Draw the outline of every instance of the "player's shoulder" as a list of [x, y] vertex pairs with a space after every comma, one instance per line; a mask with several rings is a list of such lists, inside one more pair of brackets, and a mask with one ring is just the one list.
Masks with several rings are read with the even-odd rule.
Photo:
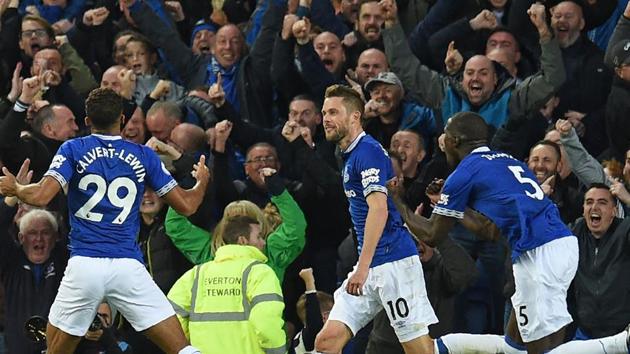
[[390, 158], [387, 152], [382, 146], [379, 142], [366, 133], [363, 137], [361, 137], [354, 148], [354, 157], [358, 159], [375, 159]]

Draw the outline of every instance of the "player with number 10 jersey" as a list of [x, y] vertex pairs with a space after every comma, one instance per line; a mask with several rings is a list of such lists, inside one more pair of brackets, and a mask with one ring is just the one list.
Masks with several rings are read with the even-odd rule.
[[45, 175], [55, 178], [63, 188], [68, 187], [68, 205], [71, 225], [70, 240], [71, 256], [114, 258], [133, 258], [143, 263], [142, 254], [136, 242], [139, 229], [139, 206], [143, 196], [145, 183], [156, 191], [160, 198], [176, 186], [176, 182], [163, 165], [156, 154], [148, 147], [123, 140], [120, 136], [92, 134], [86, 137], [70, 140], [63, 144], [54, 158], [49, 170]]

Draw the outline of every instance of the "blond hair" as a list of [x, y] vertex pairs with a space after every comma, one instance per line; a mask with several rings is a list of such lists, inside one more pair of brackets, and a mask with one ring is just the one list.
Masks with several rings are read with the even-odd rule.
[[239, 200], [230, 203], [225, 207], [222, 219], [219, 222], [215, 227], [213, 239], [211, 243], [211, 251], [213, 255], [215, 254], [217, 249], [226, 244], [223, 238], [225, 223], [230, 219], [237, 216], [247, 216], [258, 221], [261, 229], [261, 234], [266, 238], [269, 234], [275, 230], [282, 220], [278, 212], [274, 210], [275, 206], [270, 203], [266, 206], [264, 211], [260, 209], [257, 205], [250, 201], [246, 200]]

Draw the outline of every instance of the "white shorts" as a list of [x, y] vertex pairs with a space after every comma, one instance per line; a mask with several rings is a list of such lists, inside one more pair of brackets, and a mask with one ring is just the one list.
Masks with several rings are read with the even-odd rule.
[[334, 298], [335, 303], [329, 316], [329, 320], [337, 320], [347, 325], [354, 335], [374, 318], [379, 311], [385, 309], [391, 324], [400, 342], [404, 343], [429, 333], [428, 326], [438, 322], [427, 296], [422, 267], [418, 255], [383, 264], [369, 269], [368, 277], [363, 288], [363, 296], [355, 296], [347, 293], [346, 289], [348, 278], [344, 281], [340, 288], [335, 291]]
[[521, 254], [513, 265], [513, 271], [515, 282], [515, 293], [511, 298], [518, 326], [522, 339], [526, 343], [538, 340], [556, 332], [573, 321], [567, 309], [567, 291], [576, 273], [579, 259], [578, 242], [576, 237], [571, 236], [557, 239]]
[[143, 331], [173, 315], [174, 310], [166, 297], [152, 279], [143, 264], [134, 259], [124, 258], [97, 258], [74, 256], [69, 260], [56, 297], [49, 314], [49, 322], [56, 327], [73, 336], [84, 336], [95, 317], [98, 305], [103, 301], [107, 301], [113, 310], [119, 310], [136, 331]]

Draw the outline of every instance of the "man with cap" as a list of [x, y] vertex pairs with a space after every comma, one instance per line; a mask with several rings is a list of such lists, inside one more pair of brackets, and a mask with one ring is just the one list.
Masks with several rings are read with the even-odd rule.
[[196, 55], [207, 55], [211, 54], [211, 51], [214, 46], [215, 35], [217, 31], [216, 26], [203, 20], [199, 20], [195, 25], [192, 31], [191, 38], [191, 44], [192, 52]]
[[627, 128], [627, 113], [630, 112], [630, 2], [626, 7], [622, 17], [621, 16], [609, 43], [605, 58], [608, 65], [614, 68], [616, 75], [614, 75], [612, 87], [606, 105], [606, 125], [608, 129], [608, 136], [610, 140], [610, 146], [615, 157], [620, 161], [624, 161], [626, 152], [630, 147], [630, 132]]
[[385, 71], [372, 78], [366, 83], [365, 87], [371, 99], [365, 104], [364, 129], [384, 146], [389, 146], [392, 136], [399, 130], [409, 129], [418, 132], [422, 137], [425, 143], [430, 142], [436, 131], [435, 115], [432, 110], [415, 102], [404, 99], [405, 92], [401, 81], [393, 72]]

